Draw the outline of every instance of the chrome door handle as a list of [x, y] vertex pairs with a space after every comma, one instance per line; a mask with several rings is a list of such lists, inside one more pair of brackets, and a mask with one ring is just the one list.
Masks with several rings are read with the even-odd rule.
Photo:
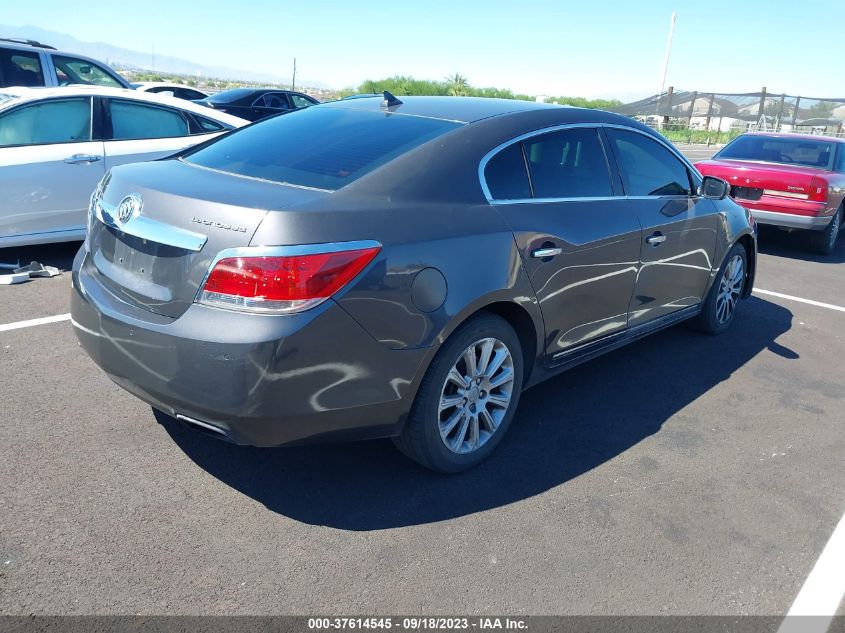
[[71, 156], [64, 159], [64, 163], [70, 164], [89, 163], [99, 161], [102, 157], [100, 156], [84, 154], [75, 154]]
[[666, 241], [667, 237], [658, 232], [648, 237], [645, 241], [650, 245], [657, 246]]
[[547, 248], [542, 248], [531, 251], [531, 256], [534, 258], [544, 258], [553, 257], [559, 255], [563, 252], [562, 248], [558, 247], [551, 247]]

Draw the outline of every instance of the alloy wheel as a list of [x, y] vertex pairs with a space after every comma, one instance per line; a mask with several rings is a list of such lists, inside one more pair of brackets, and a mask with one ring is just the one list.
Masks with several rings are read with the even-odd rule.
[[717, 297], [716, 312], [716, 317], [719, 323], [723, 324], [730, 320], [738, 301], [743, 288], [744, 278], [744, 265], [743, 258], [738, 254], [733, 256], [726, 267], [721, 279]]
[[484, 338], [467, 347], [450, 369], [441, 391], [438, 417], [440, 437], [450, 451], [461, 454], [471, 453], [485, 444], [495, 433], [505, 416], [511, 403], [515, 375], [512, 354], [503, 342], [495, 338]]
[[832, 225], [830, 232], [830, 246], [831, 250], [835, 247], [839, 232], [840, 226], [840, 222], [841, 212], [837, 212], [831, 221]]

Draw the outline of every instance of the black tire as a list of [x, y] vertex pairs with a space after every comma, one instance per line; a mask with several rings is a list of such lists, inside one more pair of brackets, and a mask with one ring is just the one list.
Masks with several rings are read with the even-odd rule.
[[[705, 299], [702, 311], [699, 315], [690, 321], [690, 325], [699, 331], [711, 334], [720, 334], [729, 328], [735, 316], [748, 279], [748, 270], [747, 253], [742, 244], [736, 243], [729, 251], [723, 262], [713, 283]], [[719, 309], [719, 295], [723, 287], [722, 283], [729, 265], [736, 257], [740, 257], [742, 264], [742, 279], [734, 305], [727, 317], [723, 319]]]
[[[432, 470], [444, 473], [455, 473], [472, 468], [490, 455], [504, 436], [512, 420], [519, 401], [523, 377], [523, 354], [518, 336], [507, 321], [495, 314], [481, 313], [459, 326], [441, 347], [424, 376], [402, 434], [394, 440], [395, 445], [409, 458]], [[461, 366], [464, 351], [485, 339], [496, 339], [510, 354], [510, 369], [512, 373], [508, 406], [493, 432], [483, 430], [487, 435], [481, 444], [470, 452], [456, 452], [447, 446], [447, 441], [441, 437], [441, 415], [449, 416], [449, 409], [440, 410], [439, 406], [445, 389], [459, 390], [456, 384], [449, 386], [447, 379], [452, 368]], [[472, 398], [477, 398], [479, 393], [487, 395], [486, 391], [477, 391], [464, 399], [464, 405], [450, 410], [456, 413], [474, 406], [475, 418], [481, 420], [481, 406], [487, 409], [486, 401], [471, 400], [480, 404], [466, 404]], [[493, 376], [501, 376], [504, 368], [493, 371]], [[491, 398], [495, 389], [504, 387], [489, 388]], [[495, 413], [501, 415], [501, 409]]]
[[842, 226], [843, 207], [840, 207], [830, 222], [825, 230], [813, 232], [810, 237], [810, 247], [812, 251], [824, 255], [829, 255], [835, 248], [838, 236]]

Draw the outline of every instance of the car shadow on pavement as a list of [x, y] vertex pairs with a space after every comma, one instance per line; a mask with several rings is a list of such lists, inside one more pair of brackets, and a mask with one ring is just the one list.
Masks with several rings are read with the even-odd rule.
[[66, 242], [62, 243], [13, 247], [0, 249], [0, 264], [13, 264], [18, 263], [22, 266], [28, 265], [32, 260], [48, 266], [54, 266], [65, 272], [70, 272], [75, 255], [81, 247], [81, 242]]
[[[661, 430], [662, 423], [726, 379], [765, 349], [789, 360], [799, 356], [775, 341], [791, 327], [792, 313], [779, 305], [754, 297], [743, 303], [731, 330], [717, 337], [698, 334], [681, 325], [575, 368], [524, 393], [516, 417], [506, 437], [491, 458], [471, 471], [451, 476], [432, 473], [404, 458], [388, 440], [330, 445], [269, 449], [235, 446], [197, 432], [160, 413], [155, 416], [188, 457], [219, 480], [265, 505], [269, 510], [305, 523], [359, 531], [385, 529], [441, 521], [506, 505], [544, 492], [595, 468]], [[722, 420], [731, 412], [713, 412]], [[695, 442], [680, 435], [676, 442]]]
[[779, 257], [823, 264], [832, 264], [845, 263], [845, 232], [840, 233], [839, 241], [833, 252], [828, 255], [817, 254], [810, 250], [809, 240], [810, 236], [807, 232], [796, 232], [790, 233], [778, 229], [774, 227], [758, 225], [759, 232], [758, 247], [760, 253]]

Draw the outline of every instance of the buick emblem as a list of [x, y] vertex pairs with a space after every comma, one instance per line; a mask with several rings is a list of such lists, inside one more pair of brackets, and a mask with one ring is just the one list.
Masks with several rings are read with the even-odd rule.
[[125, 224], [133, 218], [140, 214], [143, 204], [140, 195], [134, 193], [125, 197], [118, 205], [116, 221], [121, 225]]

